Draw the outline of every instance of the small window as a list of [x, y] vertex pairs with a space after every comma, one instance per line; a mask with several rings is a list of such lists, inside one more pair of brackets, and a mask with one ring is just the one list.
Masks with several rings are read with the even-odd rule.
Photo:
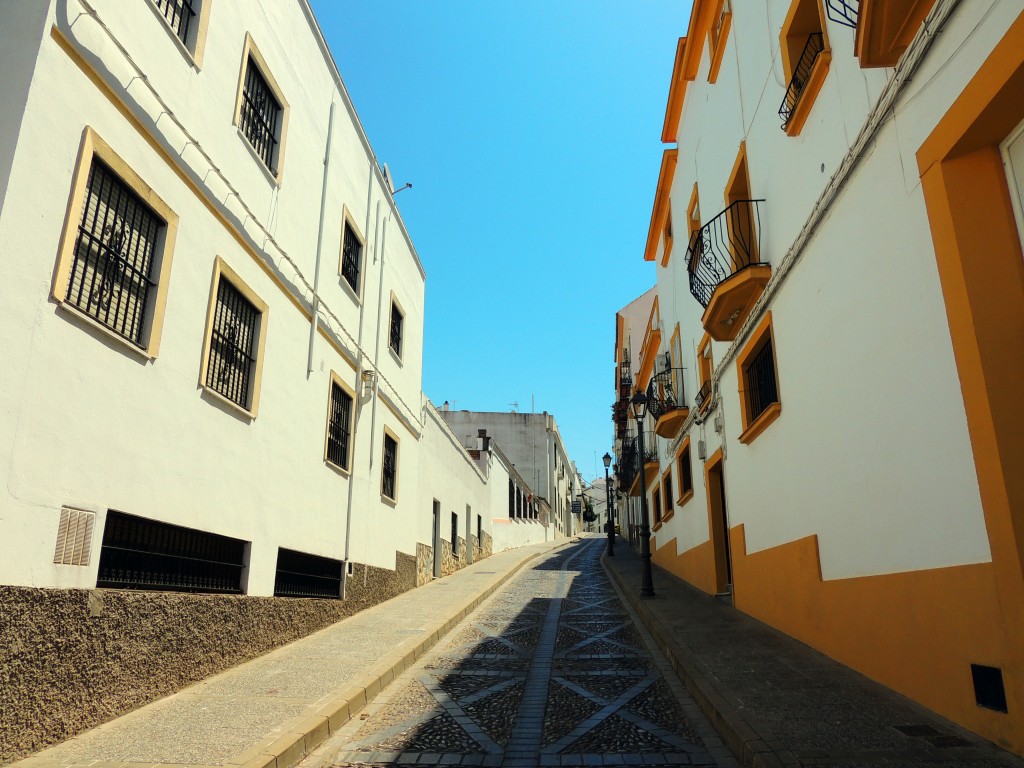
[[286, 549], [279, 547], [278, 552], [274, 591], [274, 597], [322, 598], [331, 599], [340, 599], [343, 561]]
[[205, 48], [205, 40], [208, 27], [210, 0], [150, 0], [149, 4], [165, 23], [166, 29], [175, 39], [181, 51], [197, 69], [201, 67]]
[[821, 0], [793, 0], [780, 33], [780, 44], [785, 75], [788, 84], [779, 112], [783, 130], [791, 137], [799, 134], [828, 71], [831, 56]]
[[213, 294], [207, 321], [202, 382], [205, 388], [255, 417], [258, 403], [263, 350], [266, 332], [268, 307], [218, 256], [215, 266]]
[[389, 346], [393, 353], [401, 360], [402, 354], [403, 328], [404, 324], [404, 315], [396, 302], [392, 299], [391, 310], [391, 315], [389, 341]]
[[388, 431], [384, 433], [383, 455], [382, 480], [381, 492], [383, 496], [392, 501], [396, 500], [398, 452], [398, 442]]
[[674, 239], [673, 234], [672, 213], [671, 204], [668, 204], [666, 212], [663, 234], [664, 244], [664, 250], [662, 260], [662, 266], [667, 265], [672, 253]]
[[280, 180], [283, 163], [283, 152], [289, 107], [282, 97], [280, 89], [270, 74], [265, 61], [253, 42], [251, 37], [247, 35], [243, 55], [243, 64], [235, 115], [235, 123], [255, 154], [276, 182]]
[[709, 69], [708, 80], [711, 84], [716, 82], [723, 57], [725, 46], [731, 24], [731, 0], [718, 0], [717, 7], [714, 13], [708, 35], [709, 50], [711, 63]]
[[680, 501], [682, 502], [687, 499], [689, 494], [693, 493], [692, 470], [692, 463], [690, 449], [690, 441], [688, 436], [684, 441], [678, 457], [678, 469], [680, 480]]
[[654, 488], [652, 499], [652, 510], [655, 523], [656, 526], [660, 526], [662, 519], [662, 500], [660, 488]]
[[351, 428], [354, 398], [332, 374], [331, 390], [328, 414], [328, 422], [326, 460], [338, 468], [346, 470], [350, 468], [349, 462], [350, 456]]
[[515, 517], [515, 488], [513, 480], [510, 478], [508, 486], [508, 504], [509, 508], [508, 510], [510, 519]]
[[175, 35], [184, 45], [188, 46], [191, 28], [196, 15], [193, 0], [153, 0], [157, 9], [170, 26]]
[[458, 515], [454, 510], [451, 514], [451, 527], [450, 538], [453, 556], [457, 558], [459, 553], [458, 552]]
[[738, 439], [743, 443], [748, 443], [760, 434], [779, 414], [781, 407], [778, 384], [771, 313], [768, 313], [737, 360], [738, 365], [743, 431]]
[[341, 259], [341, 275], [358, 297], [360, 293], [360, 277], [363, 249], [363, 243], [350, 221], [346, 220], [344, 226]]
[[482, 516], [477, 514], [476, 519], [476, 534], [478, 546], [482, 547]]
[[665, 473], [662, 485], [662, 498], [664, 507], [662, 519], [667, 521], [674, 513], [674, 500], [671, 470]]
[[713, 374], [713, 365], [711, 339], [709, 335], [705, 333], [698, 347], [698, 378], [699, 387], [696, 399], [696, 405], [699, 411], [705, 410], [710, 403], [711, 387], [711, 382]]

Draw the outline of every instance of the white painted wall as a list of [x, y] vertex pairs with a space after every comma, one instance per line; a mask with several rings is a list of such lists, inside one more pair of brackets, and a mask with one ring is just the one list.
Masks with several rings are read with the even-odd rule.
[[[716, 375], [725, 432], [717, 435], [710, 422], [690, 427], [695, 495], [657, 534], [658, 545], [675, 536], [679, 553], [709, 540], [706, 494], [696, 441], [706, 439], [708, 455], [724, 446], [727, 501], [732, 525], [744, 523], [748, 550], [753, 552], [817, 533], [824, 578], [833, 579], [989, 561], [990, 557], [968, 433], [914, 153], [1024, 4], [1010, 0], [984, 7], [962, 3], [945, 27], [892, 115], [880, 130], [798, 263], [771, 300], [782, 415], [751, 444], [742, 446], [737, 371], [731, 361]], [[777, 36], [789, 3], [734, 0], [732, 27], [717, 84], [707, 84], [707, 49], [697, 77], [688, 87], [678, 137], [680, 153], [671, 196], [675, 231], [685, 232], [685, 210], [696, 180], [704, 224], [724, 208], [724, 189], [742, 140], [746, 142], [752, 195], [763, 199], [761, 252], [777, 270], [892, 71], [861, 69], [852, 54], [852, 35], [841, 26], [828, 24], [834, 61], [801, 136], [790, 139], [780, 130], [777, 109], [784, 92]], [[703, 334], [700, 305], [690, 295], [683, 249], [676, 249], [667, 268], [656, 267], [664, 351], [677, 323], [681, 329], [687, 392], [691, 399], [697, 388], [696, 345]], [[743, 336], [733, 344], [712, 343], [715, 365], [745, 344]], [[671, 457], [683, 436], [660, 444]]]

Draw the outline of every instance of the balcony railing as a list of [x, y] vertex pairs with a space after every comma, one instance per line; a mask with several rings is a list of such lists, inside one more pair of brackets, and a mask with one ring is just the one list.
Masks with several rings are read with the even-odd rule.
[[763, 263], [759, 257], [759, 204], [764, 200], [737, 200], [692, 235], [687, 252], [687, 260], [691, 293], [706, 309], [717, 286], [733, 275], [745, 268]]
[[654, 375], [648, 388], [649, 413], [655, 421], [665, 414], [677, 409], [687, 407], [682, 386], [682, 375], [683, 369], [673, 368], [668, 368]]
[[695, 399], [695, 403], [698, 410], [701, 410], [709, 400], [711, 393], [711, 381], [706, 381], [701, 387], [698, 392]]
[[628, 437], [623, 440], [618, 459], [618, 487], [622, 489], [629, 489], [639, 469], [638, 458], [638, 449], [636, 437]]
[[786, 129], [808, 82], [815, 62], [819, 54], [824, 51], [824, 40], [821, 32], [810, 34], [803, 51], [795, 67], [783, 101], [779, 109], [779, 115], [782, 120], [782, 130]]
[[841, 25], [856, 29], [858, 20], [859, 10], [859, 0], [826, 0], [826, 14], [829, 19]]

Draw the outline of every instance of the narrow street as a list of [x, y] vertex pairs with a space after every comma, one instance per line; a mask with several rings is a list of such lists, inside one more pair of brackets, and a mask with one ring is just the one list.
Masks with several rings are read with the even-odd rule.
[[357, 718], [332, 737], [302, 763], [303, 768], [399, 764], [497, 766], [614, 765], [733, 765], [737, 764], [660, 654], [643, 636], [620, 601], [599, 562], [605, 540], [589, 538], [538, 560], [467, 618], [430, 654], [403, 674]]

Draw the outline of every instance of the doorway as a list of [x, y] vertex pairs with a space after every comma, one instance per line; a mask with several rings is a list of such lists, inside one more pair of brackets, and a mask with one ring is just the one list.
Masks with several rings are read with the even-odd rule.
[[733, 578], [729, 534], [730, 530], [724, 480], [724, 457], [720, 448], [709, 459], [705, 467], [705, 477], [708, 501], [709, 525], [714, 556], [715, 590], [717, 595], [731, 595]]

